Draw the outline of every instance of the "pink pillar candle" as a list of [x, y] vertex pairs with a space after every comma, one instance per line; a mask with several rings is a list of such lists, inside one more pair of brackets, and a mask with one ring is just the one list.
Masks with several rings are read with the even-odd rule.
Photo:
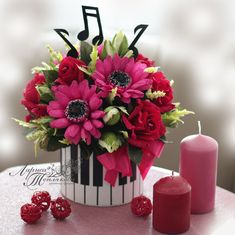
[[208, 136], [202, 135], [200, 129], [201, 129], [199, 121], [199, 134], [189, 136], [185, 138], [181, 141], [180, 148], [180, 175], [184, 177], [190, 184], [192, 188], [191, 212], [196, 214], [209, 212], [214, 208], [217, 171], [218, 147], [218, 143], [212, 138]]
[[153, 228], [162, 233], [172, 234], [176, 234], [185, 232], [189, 229], [190, 225], [190, 212], [191, 200], [190, 202], [191, 196], [191, 187], [187, 181], [183, 177], [179, 176], [172, 176], [161, 178], [153, 187]]

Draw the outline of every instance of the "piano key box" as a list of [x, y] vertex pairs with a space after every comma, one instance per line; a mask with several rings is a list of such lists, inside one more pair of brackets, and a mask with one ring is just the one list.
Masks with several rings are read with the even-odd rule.
[[104, 180], [106, 169], [102, 165], [97, 159], [94, 153], [92, 153], [89, 159], [84, 159], [81, 155], [81, 150], [79, 145], [72, 145], [65, 148], [60, 149], [61, 172], [62, 177], [61, 184], [61, 192], [64, 196], [72, 201], [82, 204], [92, 206], [98, 206], [103, 207], [116, 206], [126, 204], [130, 202], [133, 198], [142, 194], [143, 190], [143, 181], [138, 168], [135, 163], [131, 162], [132, 169], [132, 173], [133, 173], [131, 177], [122, 177], [120, 173], [119, 176], [114, 187], [112, 186]]

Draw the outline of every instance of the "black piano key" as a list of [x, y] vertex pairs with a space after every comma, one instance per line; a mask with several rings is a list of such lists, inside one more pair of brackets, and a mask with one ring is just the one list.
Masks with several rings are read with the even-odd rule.
[[136, 164], [132, 161], [131, 160], [132, 173], [132, 177], [131, 175], [130, 181], [132, 182], [136, 180]]
[[119, 174], [119, 185], [122, 185], [127, 184], [127, 176], [123, 177], [122, 176], [120, 172]]
[[84, 185], [84, 204], [86, 204], [86, 185]]
[[71, 156], [71, 181], [77, 183], [78, 183], [78, 146], [76, 145], [71, 145], [70, 158]]
[[112, 185], [110, 185], [110, 205], [112, 205], [112, 196], [113, 198], [112, 193]]
[[96, 157], [95, 152], [93, 155], [93, 186], [103, 186], [103, 167], [101, 163], [100, 163]]
[[89, 185], [89, 159], [86, 159], [81, 156], [81, 167], [80, 171], [81, 175], [81, 181], [80, 181], [82, 185]]
[[99, 187], [97, 185], [97, 190], [96, 195], [97, 193], [96, 202], [97, 207], [99, 204]]

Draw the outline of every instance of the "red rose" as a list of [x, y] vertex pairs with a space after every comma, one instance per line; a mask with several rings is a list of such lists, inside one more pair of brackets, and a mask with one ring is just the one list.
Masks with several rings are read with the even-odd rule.
[[23, 94], [23, 98], [21, 101], [21, 102], [27, 109], [27, 110], [31, 113], [24, 118], [26, 119], [24, 120], [29, 121], [34, 118], [39, 118], [39, 117], [47, 115], [47, 105], [43, 104], [39, 104], [40, 100], [40, 96], [36, 88], [36, 87], [38, 84], [42, 84], [45, 82], [45, 78], [44, 75], [40, 74], [35, 74], [34, 78], [33, 79], [29, 81], [24, 90]]
[[59, 71], [58, 76], [59, 77], [56, 81], [60, 83], [61, 84], [66, 84], [70, 85], [71, 84], [73, 80], [82, 81], [84, 78], [84, 73], [77, 67], [82, 66], [86, 66], [84, 62], [80, 60], [76, 59], [72, 57], [65, 57], [61, 62], [59, 67]]
[[161, 91], [165, 93], [166, 94], [162, 97], [158, 97], [158, 98], [153, 100], [153, 101], [159, 108], [162, 114], [169, 111], [176, 107], [174, 106], [176, 105], [172, 104], [173, 96], [173, 90], [171, 86], [170, 87], [170, 82], [165, 76], [162, 72], [157, 72], [153, 74], [152, 73], [151, 77], [153, 81], [152, 86], [152, 91]]
[[154, 61], [150, 60], [149, 58], [145, 57], [141, 54], [138, 54], [137, 59], [136, 57], [136, 62], [139, 62], [144, 64], [148, 67], [153, 67], [154, 65]]
[[160, 111], [156, 105], [147, 100], [141, 101], [143, 100], [137, 100], [137, 105], [130, 115], [128, 116], [123, 115], [123, 121], [127, 129], [131, 130], [131, 135], [128, 141], [131, 144], [138, 147], [143, 147], [144, 142], [148, 142], [153, 141], [158, 139], [165, 134], [166, 130], [161, 118], [161, 114]]

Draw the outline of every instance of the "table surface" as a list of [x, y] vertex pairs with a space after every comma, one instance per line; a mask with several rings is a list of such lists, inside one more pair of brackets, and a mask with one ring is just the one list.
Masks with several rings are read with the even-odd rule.
[[[19, 211], [22, 204], [30, 202], [31, 196], [35, 190], [46, 190], [55, 198], [60, 195], [60, 183], [55, 183], [58, 179], [54, 173], [59, 166], [58, 162], [50, 164], [46, 164], [21, 166], [10, 168], [0, 173], [0, 185], [1, 189], [0, 198], [0, 235], [60, 235], [64, 234], [69, 235], [77, 234], [86, 235], [121, 235], [154, 235], [160, 234], [152, 228], [152, 215], [144, 219], [136, 217], [131, 213], [129, 204], [123, 206], [104, 208], [92, 207], [80, 205], [75, 203], [71, 203], [72, 209], [72, 214], [65, 221], [57, 221], [51, 216], [50, 212], [44, 212], [42, 218], [35, 224], [26, 224], [21, 220]], [[234, 234], [235, 222], [235, 194], [234, 194], [217, 186], [216, 195], [216, 205], [214, 210], [209, 213], [201, 215], [191, 215], [191, 223], [190, 230], [183, 234], [198, 235], [227, 235]], [[152, 185], [160, 178], [172, 173], [168, 170], [156, 167], [152, 167], [144, 183], [144, 194], [152, 199]]]

